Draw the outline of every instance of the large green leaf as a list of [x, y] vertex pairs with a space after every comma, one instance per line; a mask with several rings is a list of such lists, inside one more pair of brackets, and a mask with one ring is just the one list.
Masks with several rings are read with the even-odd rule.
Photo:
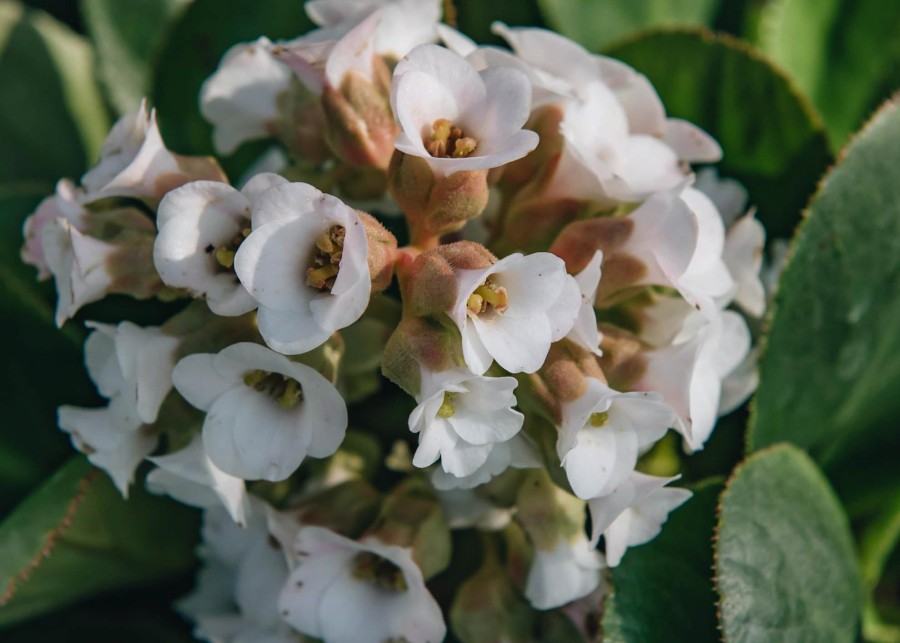
[[120, 113], [132, 110], [138, 105], [141, 98], [149, 94], [153, 63], [169, 22], [190, 0], [101, 0], [81, 0], [80, 4], [88, 32], [96, 45], [100, 77], [111, 102]]
[[0, 336], [2, 340], [2, 386], [0, 390], [0, 405], [5, 415], [4, 427], [0, 434], [0, 515], [15, 504], [70, 456], [71, 448], [67, 437], [56, 428], [56, 407], [64, 403], [91, 404], [97, 397], [83, 369], [81, 332], [70, 323], [61, 332], [53, 322], [54, 291], [51, 282], [37, 283], [35, 270], [19, 261], [19, 249], [22, 244], [22, 221], [36, 207], [44, 191], [51, 191], [52, 183], [38, 185], [0, 186]]
[[602, 628], [606, 643], [632, 643], [656, 641], [688, 641], [698, 643], [719, 641], [715, 608], [716, 598], [712, 576], [713, 552], [712, 541], [717, 501], [722, 483], [710, 481], [694, 487], [694, 497], [672, 513], [659, 536], [648, 544], [629, 550], [619, 565], [611, 570], [612, 594], [606, 599]]
[[196, 512], [167, 499], [148, 495], [136, 485], [129, 500], [123, 500], [107, 476], [89, 465], [82, 456], [72, 460], [22, 503], [0, 526], [0, 627], [107, 590], [158, 580], [186, 571], [194, 564], [193, 548], [196, 541], [198, 526]]
[[62, 176], [78, 176], [95, 157], [105, 136], [109, 122], [95, 81], [93, 52], [85, 39], [40, 11], [26, 10], [17, 2], [2, 0], [0, 4], [0, 139], [0, 184], [14, 181], [44, 179], [54, 180]]
[[831, 160], [827, 139], [820, 120], [793, 86], [785, 74], [742, 42], [726, 36], [715, 36], [703, 30], [660, 30], [638, 37], [611, 50], [610, 54], [632, 65], [648, 76], [660, 94], [670, 115], [691, 120], [720, 140], [724, 153], [719, 172], [738, 179], [746, 185], [771, 238], [790, 236], [819, 178]]
[[723, 492], [717, 528], [716, 580], [721, 600], [719, 607], [724, 640], [733, 643], [851, 642], [856, 640], [861, 598], [861, 586], [847, 517], [822, 474], [805, 453], [790, 445], [780, 445], [753, 455], [738, 468]]
[[680, 0], [676, 3], [669, 0], [538, 0], [541, 10], [550, 26], [564, 35], [591, 49], [605, 47], [616, 41], [648, 28], [667, 26], [711, 26], [717, 14], [721, 0]]
[[889, 457], [888, 468], [897, 473], [895, 451], [884, 451], [900, 442], [896, 424], [900, 406], [900, 282], [900, 114], [895, 105], [886, 106], [844, 152], [841, 162], [826, 176], [794, 244], [792, 255], [781, 281], [764, 358], [749, 436], [750, 447], [758, 449], [779, 441], [790, 441], [805, 448], [831, 472], [845, 464], [861, 463], [867, 444], [876, 458]]
[[181, 153], [198, 154], [212, 154], [211, 128], [199, 113], [199, 93], [202, 83], [216, 68], [225, 51], [232, 45], [265, 36], [273, 40], [292, 38], [304, 34], [311, 26], [301, 2], [259, 2], [255, 0], [231, 0], [225, 8], [220, 0], [194, 0], [181, 15], [173, 27], [159, 57], [152, 86], [153, 101], [158, 110], [159, 123], [167, 146]]
[[764, 4], [760, 12], [757, 40], [760, 48], [786, 69], [823, 116], [831, 139], [836, 148], [842, 145], [849, 135], [861, 126], [864, 119], [874, 107], [899, 87], [883, 86], [900, 62], [900, 4], [895, 0], [781, 0]]

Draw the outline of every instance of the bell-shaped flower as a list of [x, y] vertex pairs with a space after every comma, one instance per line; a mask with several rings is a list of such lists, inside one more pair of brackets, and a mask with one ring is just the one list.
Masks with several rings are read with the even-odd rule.
[[285, 354], [300, 354], [320, 346], [336, 331], [356, 322], [368, 306], [372, 286], [368, 261], [369, 252], [366, 226], [358, 213], [334, 197], [323, 193], [308, 184], [290, 183], [266, 190], [256, 201], [252, 216], [252, 232], [241, 244], [234, 258], [234, 268], [242, 284], [258, 303], [259, 330], [269, 347]]
[[620, 485], [635, 468], [639, 454], [647, 447], [660, 439], [675, 422], [671, 409], [662, 402], [659, 395], [637, 392], [619, 393], [595, 378], [587, 378], [585, 394], [572, 401], [561, 404], [562, 418], [557, 446], [557, 451], [573, 491], [579, 498], [588, 499], [607, 494]]
[[760, 276], [765, 242], [765, 229], [751, 211], [733, 222], [727, 232], [723, 253], [725, 262], [734, 280], [733, 302], [750, 315], [757, 318], [762, 317], [766, 308], [766, 293]]
[[679, 477], [663, 478], [646, 475], [635, 471], [611, 493], [588, 501], [592, 528], [592, 543], [596, 545], [601, 533], [604, 537], [607, 564], [612, 568], [618, 565], [627, 548], [648, 542], [658, 535], [670, 512], [688, 500], [692, 495], [690, 490], [665, 486]]
[[224, 507], [235, 522], [241, 526], [246, 525], [247, 497], [244, 481], [221, 470], [211, 461], [204, 448], [201, 436], [197, 434], [187, 446], [178, 451], [166, 455], [147, 458], [157, 467], [146, 476], [146, 488], [153, 493], [168, 495], [185, 504], [201, 508]]
[[525, 596], [536, 609], [545, 610], [559, 607], [593, 592], [602, 582], [602, 571], [605, 565], [602, 555], [594, 549], [582, 533], [578, 533], [570, 539], [560, 537], [553, 548], [547, 549], [535, 547], [533, 561], [528, 573], [525, 589]]
[[425, 377], [417, 405], [409, 417], [409, 429], [419, 435], [419, 445], [412, 461], [416, 467], [425, 468], [440, 459], [441, 467], [445, 472], [459, 478], [470, 476], [487, 463], [492, 452], [518, 434], [525, 417], [513, 408], [517, 402], [513, 391], [517, 385], [515, 378], [509, 377], [494, 378], [477, 375], [462, 370]]
[[566, 271], [564, 261], [549, 253], [535, 253], [527, 256], [516, 252], [483, 269], [457, 271], [457, 298], [449, 314], [461, 332], [463, 355], [467, 366], [474, 374], [484, 374], [494, 360], [507, 371], [533, 373], [542, 365], [552, 343], [567, 335], [572, 330], [583, 302], [577, 282]]
[[200, 107], [202, 115], [213, 127], [213, 144], [220, 154], [232, 154], [242, 142], [273, 136], [279, 127], [279, 121], [283, 118], [281, 102], [286, 99], [292, 85], [292, 75], [290, 69], [276, 59], [272, 53], [273, 43], [265, 36], [253, 42], [235, 45], [226, 52], [217, 69], [202, 85], [200, 95]]
[[117, 326], [88, 322], [88, 326], [95, 329], [85, 342], [85, 361], [88, 372], [101, 395], [111, 400], [106, 408], [89, 409], [67, 406], [59, 407], [58, 420], [60, 428], [70, 434], [74, 445], [88, 456], [92, 463], [108, 472], [124, 496], [138, 465], [156, 446], [159, 434], [151, 425], [156, 422], [162, 404], [172, 387], [172, 375], [180, 339], [165, 334], [157, 327], [141, 328], [129, 322], [123, 322]]
[[395, 61], [401, 58], [418, 45], [437, 41], [437, 29], [441, 20], [442, 4], [440, 0], [311, 0], [305, 3], [304, 7], [311, 20], [319, 26], [334, 26], [357, 22], [375, 13], [378, 13], [378, 23], [374, 33], [373, 46], [375, 53]]
[[447, 49], [434, 45], [423, 45], [411, 51], [395, 68], [390, 104], [402, 130], [394, 144], [399, 151], [424, 159], [438, 178], [460, 171], [496, 168], [523, 157], [537, 146], [538, 134], [522, 129], [530, 113], [531, 87], [527, 77], [522, 72], [508, 67], [489, 69], [479, 72], [463, 57]]
[[163, 282], [174, 288], [186, 290], [195, 297], [205, 298], [213, 313], [228, 316], [241, 315], [255, 308], [257, 304], [238, 279], [234, 269], [235, 253], [251, 232], [251, 213], [254, 203], [267, 188], [287, 183], [286, 179], [274, 174], [258, 174], [239, 191], [224, 182], [200, 181], [189, 183], [168, 193], [160, 203], [157, 214], [158, 235], [154, 244], [153, 257], [156, 268]]
[[435, 488], [442, 491], [459, 490], [467, 490], [488, 482], [510, 468], [522, 469], [544, 466], [536, 447], [524, 433], [519, 432], [507, 441], [495, 443], [486, 460], [469, 475], [460, 477], [446, 471], [442, 468], [435, 468], [431, 474], [431, 481]]
[[347, 425], [347, 411], [344, 401], [332, 384], [316, 371], [257, 344], [240, 343], [228, 347], [217, 354], [193, 354], [179, 361], [173, 373], [174, 386], [190, 404], [207, 413], [202, 429], [203, 445], [210, 459], [222, 471], [246, 480], [263, 479], [273, 481], [284, 480], [296, 470], [307, 455], [321, 459], [334, 453], [344, 438]]
[[162, 140], [156, 121], [155, 110], [148, 110], [144, 99], [136, 111], [123, 115], [114, 125], [103, 145], [98, 163], [80, 179], [86, 193], [81, 200], [87, 203], [109, 197], [133, 197], [146, 200], [155, 204], [168, 190], [193, 180], [224, 180], [224, 175], [215, 160], [210, 157], [183, 157], [168, 150]]
[[693, 451], [700, 450], [711, 433], [719, 413], [722, 380], [743, 363], [750, 349], [751, 339], [746, 323], [740, 315], [731, 311], [721, 311], [705, 308], [694, 314], [694, 319], [686, 318], [685, 327], [691, 331], [677, 336], [669, 346], [649, 351], [644, 354], [646, 361], [642, 374], [633, 386], [639, 390], [659, 392], [675, 413], [677, 420], [675, 427], [683, 436], [687, 447]]
[[54, 194], [43, 199], [36, 210], [26, 218], [23, 227], [24, 244], [21, 250], [21, 258], [24, 263], [31, 265], [38, 269], [38, 279], [43, 280], [52, 275], [44, 253], [42, 243], [42, 230], [49, 224], [59, 218], [65, 219], [77, 229], [83, 231], [85, 226], [84, 217], [86, 212], [79, 202], [75, 186], [70, 180], [64, 179], [57, 183]]
[[425, 643], [438, 643], [444, 639], [446, 629], [439, 605], [427, 590], [421, 571], [413, 560], [410, 549], [386, 544], [371, 536], [357, 542], [322, 527], [303, 527], [298, 533], [291, 552], [295, 558], [295, 566], [283, 588], [278, 603], [279, 611], [283, 619], [297, 630], [312, 637], [335, 643], [355, 643], [403, 640]]
[[247, 526], [236, 525], [230, 515], [221, 507], [206, 509], [203, 515], [202, 535], [203, 541], [198, 552], [204, 564], [198, 575], [196, 586], [192, 593], [177, 603], [180, 612], [195, 622], [194, 635], [201, 640], [232, 643], [297, 643], [299, 637], [280, 617], [277, 610], [278, 595], [288, 575], [288, 566], [285, 554], [267, 529], [265, 504], [253, 498], [247, 509]]

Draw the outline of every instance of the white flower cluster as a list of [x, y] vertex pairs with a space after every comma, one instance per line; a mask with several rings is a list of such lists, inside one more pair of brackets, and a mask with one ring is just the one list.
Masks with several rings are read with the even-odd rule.
[[[583, 614], [578, 602], [600, 601], [603, 567], [618, 565], [627, 548], [650, 541], [690, 492], [640, 470], [639, 461], [673, 429], [688, 453], [703, 448], [719, 416], [738, 407], [755, 388], [755, 353], [746, 319], [764, 315], [767, 297], [760, 278], [764, 233], [739, 187], [689, 165], [718, 161], [722, 150], [708, 134], [683, 120], [669, 118], [648, 79], [620, 62], [593, 54], [551, 31], [494, 26], [511, 48], [481, 47], [441, 22], [440, 0], [310, 0], [305, 7], [319, 29], [280, 44], [264, 38], [231, 48], [201, 91], [201, 107], [223, 155], [252, 139], [268, 138], [286, 163], [275, 173], [256, 173], [234, 188], [212, 158], [178, 156], [167, 150], [146, 104], [114, 125], [97, 165], [76, 185], [64, 179], [25, 224], [23, 259], [57, 282], [59, 325], [84, 306], [115, 293], [182, 301], [182, 310], [158, 327], [89, 323], [85, 362], [107, 408], [60, 408], [59, 425], [95, 465], [106, 470], [125, 495], [141, 462], [151, 463], [147, 487], [205, 511], [199, 588], [180, 607], [197, 622], [197, 636], [213, 641], [441, 642], [449, 604], [438, 604], [426, 584], [453, 561], [449, 529], [476, 528], [485, 536], [484, 568], [535, 609]], [[406, 439], [399, 439], [380, 371], [415, 399]], [[375, 217], [349, 204], [375, 203], [405, 215], [411, 242], [403, 248]], [[522, 578], [490, 553], [498, 542], [528, 570]], [[386, 459], [359, 445], [369, 440], [392, 452]], [[352, 404], [376, 400], [356, 417]], [[353, 419], [372, 430], [347, 431]]]

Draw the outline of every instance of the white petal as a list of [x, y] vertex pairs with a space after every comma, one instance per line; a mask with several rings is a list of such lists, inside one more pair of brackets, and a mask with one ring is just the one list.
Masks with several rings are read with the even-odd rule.
[[209, 354], [195, 354], [182, 358], [176, 365], [172, 375], [174, 386], [183, 397], [193, 406], [201, 410], [208, 410], [216, 400], [227, 391], [234, 387], [243, 384], [239, 379], [225, 377], [215, 366], [215, 355]]
[[692, 163], [715, 163], [722, 159], [722, 150], [716, 140], [703, 130], [690, 122], [681, 119], [669, 118], [666, 123], [664, 142], [671, 147], [680, 159]]

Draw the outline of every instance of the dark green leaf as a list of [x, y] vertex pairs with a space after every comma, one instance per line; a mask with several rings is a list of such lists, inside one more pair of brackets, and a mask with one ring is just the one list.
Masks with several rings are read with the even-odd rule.
[[845, 151], [841, 163], [828, 174], [810, 207], [809, 214], [794, 243], [792, 257], [782, 277], [764, 358], [749, 436], [750, 448], [758, 449], [779, 441], [790, 441], [809, 451], [830, 472], [847, 465], [858, 475], [868, 445], [872, 459], [890, 458], [887, 468], [897, 473], [895, 452], [884, 448], [900, 444], [896, 418], [900, 412], [900, 273], [900, 165], [895, 160], [900, 149], [900, 110], [889, 104]]
[[96, 46], [100, 77], [109, 98], [119, 113], [127, 112], [136, 108], [141, 98], [149, 94], [153, 63], [169, 22], [190, 0], [101, 0], [81, 0], [80, 4], [88, 32]]
[[761, 49], [786, 69], [822, 115], [835, 149], [839, 148], [853, 131], [857, 130], [874, 106], [888, 97], [898, 86], [884, 87], [885, 82], [900, 61], [900, 3], [890, 0], [783, 0], [762, 5], [757, 40]]
[[456, 8], [456, 17], [457, 25], [460, 30], [480, 44], [495, 43], [501, 43], [501, 39], [492, 34], [490, 30], [491, 24], [497, 20], [511, 26], [543, 26], [537, 0], [517, 0], [513, 2], [486, 2], [482, 0], [457, 0], [453, 3]]
[[199, 94], [202, 82], [214, 72], [226, 50], [232, 45], [265, 36], [273, 40], [292, 38], [303, 34], [312, 26], [304, 11], [302, 2], [259, 2], [255, 0], [231, 0], [225, 8], [220, 0], [194, 0], [175, 23], [163, 48], [156, 66], [152, 92], [153, 102], [158, 109], [158, 118], [163, 137], [168, 147], [183, 154], [211, 154], [213, 150], [211, 140], [211, 127], [199, 113]]
[[548, 23], [553, 29], [591, 49], [605, 47], [616, 41], [648, 28], [667, 26], [711, 26], [722, 0], [681, 0], [674, 2], [667, 0], [539, 0], [540, 8]]
[[771, 238], [790, 236], [819, 178], [831, 160], [826, 136], [820, 120], [782, 72], [743, 43], [730, 37], [713, 35], [701, 30], [654, 31], [616, 47], [608, 53], [645, 73], [659, 92], [670, 116], [688, 119], [706, 130], [720, 141], [725, 153], [719, 172], [738, 179], [747, 187]]
[[4, 0], [0, 5], [0, 139], [0, 184], [25, 180], [55, 180], [63, 176], [77, 177], [95, 157], [107, 132], [108, 121], [93, 73], [93, 53], [86, 40], [42, 12], [23, 9], [19, 3]]
[[694, 487], [694, 497], [672, 513], [659, 536], [648, 544], [629, 550], [619, 565], [611, 570], [612, 594], [606, 599], [602, 628], [607, 643], [631, 643], [661, 641], [717, 642], [719, 638], [716, 622], [714, 586], [712, 576], [713, 552], [712, 541], [717, 500], [722, 487], [721, 482], [706, 482]]
[[64, 403], [91, 404], [97, 397], [83, 368], [81, 332], [70, 323], [61, 332], [53, 322], [54, 290], [51, 282], [37, 283], [35, 269], [20, 262], [19, 249], [22, 244], [22, 221], [35, 208], [43, 194], [35, 190], [52, 190], [52, 184], [0, 188], [0, 336], [2, 340], [2, 386], [0, 390], [0, 408], [4, 409], [6, 421], [0, 435], [0, 514], [8, 510], [71, 455], [68, 438], [56, 428], [56, 407]]
[[721, 600], [719, 608], [724, 639], [730, 643], [769, 643], [807, 641], [851, 642], [856, 640], [861, 598], [860, 580], [847, 518], [823, 475], [805, 453], [789, 445], [780, 445], [753, 455], [739, 467], [727, 485], [722, 497], [717, 529], [716, 580]]
[[196, 541], [198, 526], [195, 511], [166, 499], [150, 496], [137, 485], [128, 501], [123, 500], [107, 476], [89, 465], [83, 457], [77, 456], [22, 503], [0, 526], [0, 627], [107, 590], [160, 580], [185, 571], [194, 563], [193, 548]]

